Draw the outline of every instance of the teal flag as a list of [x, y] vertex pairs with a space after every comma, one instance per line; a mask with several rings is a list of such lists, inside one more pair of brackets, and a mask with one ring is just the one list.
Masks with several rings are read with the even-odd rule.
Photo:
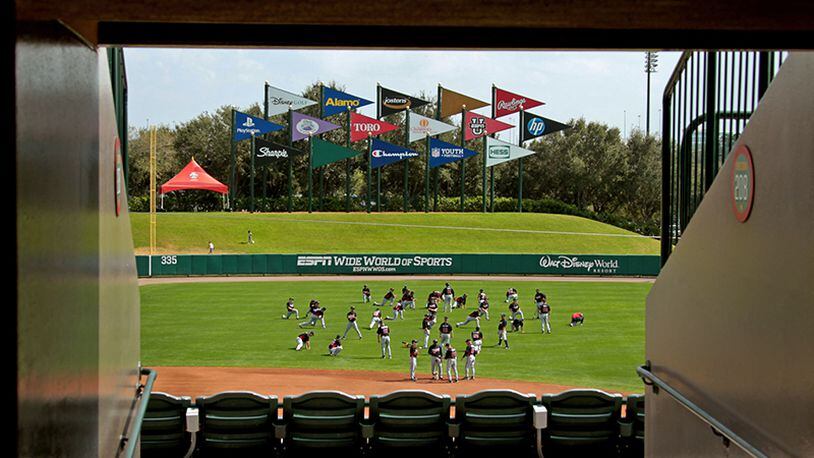
[[313, 136], [310, 140], [312, 142], [312, 169], [313, 169], [339, 161], [356, 156], [361, 152], [325, 141]]

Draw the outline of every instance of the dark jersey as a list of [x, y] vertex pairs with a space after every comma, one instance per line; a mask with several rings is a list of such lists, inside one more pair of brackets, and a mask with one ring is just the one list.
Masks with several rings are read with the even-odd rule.
[[304, 333], [297, 336], [304, 342], [308, 342], [310, 339], [310, 337], [308, 333]]
[[331, 349], [342, 346], [340, 340], [333, 340], [328, 346], [329, 349]]
[[436, 314], [438, 309], [438, 306], [435, 302], [431, 303], [427, 306], [428, 311], [433, 314]]
[[474, 331], [471, 333], [471, 337], [473, 341], [482, 340], [482, 333], [479, 331]]
[[446, 295], [454, 295], [454, 290], [452, 287], [448, 286], [443, 289], [443, 294]]
[[380, 327], [379, 328], [377, 331], [378, 334], [382, 336], [389, 336], [390, 331], [388, 326], [385, 325]]
[[444, 322], [439, 326], [439, 330], [441, 334], [450, 334], [452, 331], [452, 327], [450, 323], [446, 322]]
[[347, 320], [350, 322], [352, 322], [356, 321], [357, 317], [357, 316], [356, 312], [348, 312], [347, 316]]
[[464, 305], [466, 304], [466, 297], [461, 296], [455, 299], [455, 301], [456, 303]]
[[513, 326], [516, 328], [522, 327], [523, 325], [523, 320], [516, 318], [513, 322]]
[[409, 348], [409, 353], [411, 358], [419, 356], [418, 355], [418, 349], [417, 345], [411, 345]]
[[371, 294], [371, 292], [369, 288], [363, 288], [362, 291], [363, 295], [368, 296], [372, 295]]
[[505, 330], [508, 325], [508, 324], [507, 320], [503, 319], [501, 319], [498, 324], [498, 330], [501, 331]]
[[425, 317], [422, 321], [422, 329], [430, 329], [432, 320], [428, 317]]
[[324, 314], [324, 310], [320, 309], [313, 310], [313, 315], [318, 318], [322, 318]]
[[481, 303], [480, 308], [487, 310], [489, 307], [489, 303], [486, 301], [485, 301]]
[[293, 311], [295, 307], [293, 302], [287, 302], [286, 306], [288, 311]]
[[541, 314], [542, 313], [550, 313], [550, 307], [548, 303], [542, 303], [539, 308]]
[[412, 300], [409, 294], [405, 293], [403, 295], [401, 300], [407, 302]]
[[468, 344], [465, 350], [464, 355], [465, 356], [473, 356], [477, 354], [477, 352], [474, 347], [475, 346], [469, 345]]
[[440, 358], [442, 355], [442, 348], [438, 345], [431, 345], [428, 350], [428, 353], [430, 356]]
[[456, 359], [457, 355], [456, 351], [452, 346], [445, 351], [444, 355], [444, 359]]
[[392, 291], [388, 291], [385, 295], [384, 298], [387, 300], [395, 298], [395, 296], [393, 292]]
[[513, 303], [509, 305], [509, 309], [511, 312], [515, 312], [519, 310], [520, 308], [520, 307], [518, 303]]
[[545, 298], [545, 295], [542, 293], [536, 293], [534, 297], [535, 302], [543, 302]]
[[469, 314], [470, 317], [476, 318], [480, 316], [480, 313], [477, 309]]
[[398, 311], [402, 311], [404, 308], [403, 304], [400, 302], [399, 302], [394, 305], [393, 310]]

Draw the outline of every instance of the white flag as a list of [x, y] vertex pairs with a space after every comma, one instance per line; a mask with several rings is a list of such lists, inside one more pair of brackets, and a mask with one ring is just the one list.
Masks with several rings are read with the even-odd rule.
[[410, 111], [409, 116], [410, 131], [409, 134], [409, 142], [413, 142], [425, 139], [427, 134], [431, 136], [451, 131], [457, 129], [457, 127], [446, 123], [411, 112]]
[[535, 152], [506, 142], [489, 137], [487, 137], [486, 152], [486, 166], [489, 167], [508, 161], [535, 154]]
[[290, 106], [294, 111], [308, 106], [315, 105], [317, 102], [311, 100], [278, 88], [267, 86], [267, 97], [269, 105], [268, 115], [271, 116], [287, 112]]

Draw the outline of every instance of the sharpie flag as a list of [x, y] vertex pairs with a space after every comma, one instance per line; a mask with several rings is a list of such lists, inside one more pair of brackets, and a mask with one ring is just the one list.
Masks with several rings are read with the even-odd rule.
[[535, 152], [512, 144], [495, 139], [491, 137], [487, 137], [486, 154], [486, 166], [490, 167], [498, 164], [534, 154]]
[[292, 141], [300, 140], [336, 129], [341, 127], [335, 124], [297, 112], [293, 112], [291, 121], [292, 125], [291, 134], [292, 132]]
[[467, 111], [465, 114], [465, 140], [470, 140], [501, 131], [512, 128], [513, 126], [504, 122], [495, 120], [483, 115]]
[[410, 128], [409, 137], [409, 142], [413, 142], [425, 139], [427, 135], [433, 136], [457, 129], [457, 127], [434, 119], [423, 116], [413, 112], [409, 112], [409, 119]]
[[284, 126], [269, 122], [261, 118], [252, 116], [238, 111], [235, 114], [235, 122], [233, 136], [235, 141], [250, 139], [253, 135], [258, 136], [270, 132], [282, 130]]
[[311, 165], [312, 169], [353, 157], [361, 153], [355, 150], [331, 143], [320, 139], [316, 137], [312, 137], [310, 141], [312, 142], [311, 149], [312, 154]]
[[325, 117], [340, 113], [344, 113], [351, 109], [355, 109], [374, 103], [365, 99], [330, 88], [323, 86], [322, 90], [323, 96], [322, 104], [323, 108], [323, 116]]
[[478, 152], [467, 148], [463, 148], [458, 145], [431, 138], [429, 146], [429, 164], [430, 168], [437, 167], [449, 163], [458, 161], [478, 154]]
[[283, 145], [258, 138], [256, 138], [254, 151], [255, 163], [258, 166], [268, 165], [281, 160], [289, 160], [293, 155], [302, 154], [302, 152], [290, 146]]
[[420, 99], [395, 91], [383, 87], [379, 87], [378, 94], [378, 99], [379, 115], [382, 117], [408, 109], [414, 109], [421, 106], [429, 104], [430, 102]]
[[543, 117], [530, 113], [524, 111], [522, 115], [521, 124], [521, 141], [525, 141], [570, 128], [571, 126]]
[[375, 136], [398, 129], [398, 126], [371, 118], [351, 111], [350, 127], [351, 125], [351, 141], [354, 142], [365, 139], [369, 136]]
[[494, 88], [496, 118], [508, 115], [519, 111], [522, 107], [524, 111], [545, 104], [542, 102], [497, 88]]
[[377, 168], [406, 159], [419, 156], [419, 153], [404, 147], [396, 145], [377, 139], [372, 139], [371, 150], [371, 168]]
[[445, 118], [460, 113], [464, 108], [467, 110], [475, 110], [489, 105], [488, 103], [442, 87], [440, 94], [440, 118]]
[[292, 110], [301, 109], [316, 104], [316, 102], [293, 93], [268, 85], [266, 90], [269, 107], [269, 116], [273, 116], [279, 114], [287, 112], [290, 106]]

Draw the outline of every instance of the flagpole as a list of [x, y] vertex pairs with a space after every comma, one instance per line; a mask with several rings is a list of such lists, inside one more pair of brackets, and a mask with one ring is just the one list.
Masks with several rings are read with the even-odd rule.
[[[460, 160], [460, 164], [461, 194], [460, 201], [460, 212], [464, 213], [465, 209], [465, 202], [464, 204], [465, 196], [465, 157]], [[461, 125], [461, 148], [465, 150], [465, 118], [466, 106], [462, 104], [461, 116], [462, 114]]]
[[367, 201], [365, 206], [368, 214], [371, 212], [372, 196], [372, 170], [371, 166], [372, 144], [371, 136], [368, 131], [368, 142], [367, 165], [367, 190], [366, 199]]
[[[488, 153], [487, 139], [484, 139], [484, 155], [483, 159], [484, 163], [483, 175], [484, 173], [483, 184], [484, 212], [486, 212], [486, 173], [487, 169], [486, 165]], [[489, 211], [494, 213], [494, 167], [489, 169], [490, 175], [490, 200]], [[496, 119], [496, 86], [493, 82], [492, 86], [491, 97], [492, 95], [491, 104], [492, 119]], [[492, 138], [496, 137], [493, 133]]]
[[424, 212], [427, 213], [429, 212], [429, 182], [430, 168], [429, 164], [430, 158], [430, 136], [428, 132], [426, 135], [426, 145], [425, 168], [425, 182], [424, 205]]
[[[404, 210], [405, 213], [409, 211], [409, 191], [408, 187], [409, 179], [409, 163], [407, 158], [405, 158], [404, 161]], [[409, 115], [411, 111], [409, 107], [405, 112], [405, 145], [409, 148], [410, 145], [409, 141], [410, 129], [410, 120]]]
[[250, 152], [251, 157], [250, 192], [250, 213], [254, 213], [255, 209], [255, 191], [254, 187], [255, 183], [255, 136], [253, 132], [251, 136], [251, 141]]
[[312, 213], [312, 199], [313, 195], [312, 190], [313, 186], [312, 179], [312, 165], [313, 147], [313, 143], [312, 138], [309, 132], [309, 143], [308, 166], [308, 173], [307, 171], [308, 179], [308, 198], [307, 209], [308, 213]]
[[230, 142], [231, 160], [230, 183], [229, 189], [230, 193], [230, 200], [232, 203], [232, 210], [236, 205], [235, 197], [236, 187], [236, 157], [237, 151], [235, 139], [234, 140], [236, 125], [236, 111], [233, 107], [231, 119]]
[[[319, 191], [318, 210], [321, 211], [323, 210], [323, 197], [324, 175], [323, 175], [325, 166], [321, 166], [318, 171]], [[320, 103], [319, 118], [323, 120], [324, 112], [324, 86], [322, 83], [320, 86]], [[319, 138], [321, 139], [323, 135], [319, 134]]]
[[[293, 201], [293, 155], [289, 155], [288, 160], [288, 212], [292, 213]], [[293, 143], [292, 136], [293, 138], [292, 117], [292, 107], [293, 106], [289, 105], [288, 116], [288, 143], [289, 147], [293, 147]]]
[[[522, 194], [523, 194], [523, 157], [518, 158], [518, 212], [521, 213], [523, 212]], [[523, 125], [519, 126], [519, 131], [518, 146], [522, 147], [522, 133]], [[522, 124], [523, 115], [524, 111], [522, 104], [519, 111], [521, 123]]]
[[[268, 81], [265, 81], [264, 88], [264, 118], [267, 122], [269, 119], [269, 113], [268, 115], [269, 108], [268, 91], [269, 85]], [[268, 175], [269, 169], [267, 165], [263, 169], [263, 184], [262, 188], [263, 192], [263, 199], [267, 198], [268, 179]], [[267, 133], [265, 137], [266, 140], [270, 140], [269, 135]]]
[[[350, 213], [351, 209], [351, 158], [347, 158], [345, 162], [346, 162], [346, 212]], [[351, 113], [353, 110], [348, 106], [347, 115], [347, 121], [346, 125], [347, 129], [346, 146], [347, 148], [351, 148]]]
[[[377, 184], [376, 203], [377, 207], [376, 208], [377, 212], [381, 212], [381, 166], [377, 170]], [[381, 85], [377, 81], [377, 102], [378, 100], [377, 106], [376, 119], [379, 120], [381, 119]], [[372, 155], [372, 149], [371, 152]], [[369, 159], [370, 162], [370, 156]]]

